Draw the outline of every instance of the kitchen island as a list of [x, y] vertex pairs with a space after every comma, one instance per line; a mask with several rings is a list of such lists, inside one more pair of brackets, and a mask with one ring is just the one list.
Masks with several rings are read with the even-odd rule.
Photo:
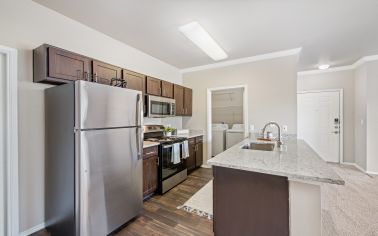
[[327, 165], [305, 141], [289, 137], [280, 148], [276, 144], [272, 151], [255, 150], [251, 149], [242, 149], [243, 145], [248, 148], [250, 143], [264, 143], [268, 145], [272, 143], [247, 139], [209, 160], [208, 164], [213, 166], [214, 178], [213, 200], [214, 214], [214, 232], [216, 236], [229, 235], [252, 235], [257, 236], [261, 235], [268, 236], [290, 235], [295, 236], [299, 235], [316, 236], [321, 235], [321, 194], [320, 189], [322, 183], [343, 185], [344, 181]]

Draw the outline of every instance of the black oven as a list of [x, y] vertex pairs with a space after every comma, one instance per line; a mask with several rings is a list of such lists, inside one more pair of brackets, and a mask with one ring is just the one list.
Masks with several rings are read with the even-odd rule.
[[[158, 176], [159, 180], [158, 189], [158, 193], [162, 194], [166, 192], [175, 186], [179, 183], [186, 179], [187, 175], [187, 171], [184, 159], [182, 157], [182, 151], [183, 141], [179, 142], [165, 144], [161, 144], [159, 148], [159, 172]], [[174, 150], [174, 145], [177, 144], [179, 148], [179, 158], [175, 159], [173, 154]]]

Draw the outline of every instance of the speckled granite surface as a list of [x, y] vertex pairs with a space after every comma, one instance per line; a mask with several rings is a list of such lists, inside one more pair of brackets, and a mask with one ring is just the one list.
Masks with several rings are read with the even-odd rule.
[[180, 137], [191, 138], [201, 136], [205, 135], [204, 134], [204, 131], [202, 130], [190, 130], [189, 133], [181, 134], [176, 135]]
[[[293, 138], [288, 138], [284, 140], [284, 144], [279, 151], [276, 146], [275, 151], [262, 151], [241, 149], [240, 147], [250, 142], [250, 140], [246, 139], [222, 153], [219, 154], [207, 162], [210, 165], [230, 168], [281, 176], [286, 176], [289, 180], [300, 181], [311, 181], [343, 185], [345, 182], [337, 175], [335, 171], [330, 168], [305, 141]], [[253, 140], [253, 142], [258, 142], [260, 141]]]

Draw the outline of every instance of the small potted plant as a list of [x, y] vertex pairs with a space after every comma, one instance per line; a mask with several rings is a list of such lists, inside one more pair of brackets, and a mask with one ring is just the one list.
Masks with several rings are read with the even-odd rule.
[[165, 127], [164, 130], [166, 136], [172, 136], [172, 132], [175, 131], [175, 128], [169, 127]]

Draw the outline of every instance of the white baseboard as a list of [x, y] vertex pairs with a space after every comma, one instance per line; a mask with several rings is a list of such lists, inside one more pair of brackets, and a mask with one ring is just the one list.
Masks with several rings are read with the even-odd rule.
[[45, 226], [45, 222], [42, 223], [37, 225], [22, 232], [21, 232], [19, 236], [28, 236], [45, 228], [46, 224]]
[[367, 174], [374, 175], [378, 175], [378, 172], [370, 171], [366, 171]]
[[357, 164], [355, 163], [347, 162], [343, 162], [340, 164], [346, 165], [353, 166], [357, 168], [359, 170], [365, 173], [367, 173], [367, 171], [365, 170]]
[[204, 164], [200, 166], [203, 168], [211, 168], [213, 167], [207, 164]]

